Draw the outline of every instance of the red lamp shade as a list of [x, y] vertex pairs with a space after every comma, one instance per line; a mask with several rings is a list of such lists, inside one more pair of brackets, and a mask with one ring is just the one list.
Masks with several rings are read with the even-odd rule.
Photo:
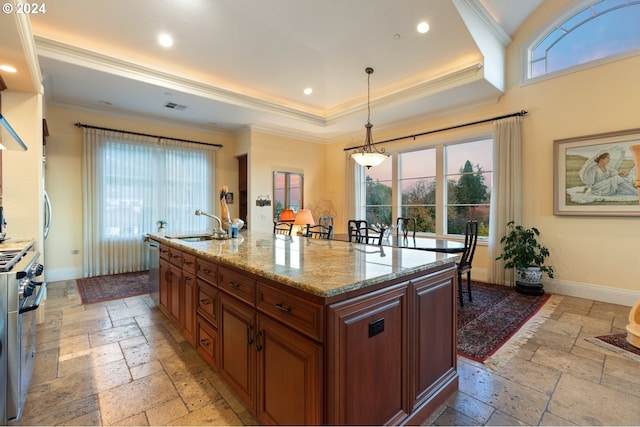
[[278, 221], [283, 222], [294, 222], [296, 217], [294, 211], [291, 209], [285, 209], [281, 211]]

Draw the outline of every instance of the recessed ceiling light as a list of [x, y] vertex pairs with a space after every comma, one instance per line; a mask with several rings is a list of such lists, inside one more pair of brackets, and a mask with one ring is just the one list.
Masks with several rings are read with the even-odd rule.
[[0, 70], [12, 73], [18, 72], [17, 71], [14, 67], [7, 65], [0, 65]]
[[430, 28], [429, 24], [426, 22], [422, 22], [418, 24], [417, 28], [418, 32], [423, 34], [428, 32]]
[[304, 94], [309, 95], [313, 92], [313, 89], [309, 87], [304, 89]]
[[163, 34], [159, 35], [158, 40], [159, 44], [164, 47], [171, 47], [173, 44], [173, 40], [171, 36], [167, 34]]

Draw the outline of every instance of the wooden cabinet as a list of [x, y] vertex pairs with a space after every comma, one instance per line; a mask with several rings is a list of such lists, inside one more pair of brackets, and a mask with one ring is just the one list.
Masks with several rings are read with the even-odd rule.
[[266, 316], [259, 314], [257, 320], [256, 348], [257, 356], [257, 416], [263, 423], [285, 425], [323, 425], [323, 349], [322, 345], [299, 334]]
[[456, 354], [456, 275], [452, 265], [361, 289], [347, 294], [324, 298], [215, 260], [161, 245], [159, 307], [263, 424], [306, 425], [347, 425], [420, 424], [457, 389]]
[[256, 354], [255, 345], [256, 312], [254, 308], [225, 293], [221, 293], [219, 297], [220, 304], [219, 309], [220, 316], [219, 323], [221, 352], [220, 363], [220, 373], [222, 377], [233, 389], [244, 402], [255, 412], [256, 382]]
[[329, 310], [329, 339], [328, 394], [334, 397], [329, 403], [327, 424], [350, 425], [356, 424], [375, 425], [398, 424], [408, 415], [409, 411], [405, 388], [407, 383], [409, 354], [407, 317], [408, 311], [408, 284], [404, 283], [369, 294], [332, 305]]
[[411, 342], [416, 344], [411, 349], [411, 371], [417, 373], [410, 380], [410, 394], [412, 408], [416, 408], [433, 397], [439, 391], [441, 387], [456, 376], [457, 358], [456, 327], [452, 322], [443, 322], [438, 320], [445, 318], [455, 318], [457, 303], [454, 292], [455, 288], [454, 276], [439, 274], [412, 282], [411, 290], [413, 295], [412, 319], [410, 323]]
[[[255, 296], [255, 281], [236, 272], [220, 268], [219, 320], [221, 353], [220, 360], [220, 373], [244, 402], [250, 407], [262, 422], [269, 424], [301, 425], [322, 423], [323, 348], [321, 344], [306, 337], [278, 321], [280, 316], [296, 316], [300, 313], [305, 320], [300, 329], [311, 330], [311, 335], [317, 336], [316, 323], [321, 317], [317, 306], [306, 304], [291, 295], [287, 299], [277, 291], [264, 284], [259, 285], [261, 298], [257, 308], [247, 302], [249, 295]], [[259, 311], [260, 307], [277, 316], [275, 320]], [[291, 323], [291, 317], [283, 323]], [[266, 310], [272, 305], [277, 308]]]

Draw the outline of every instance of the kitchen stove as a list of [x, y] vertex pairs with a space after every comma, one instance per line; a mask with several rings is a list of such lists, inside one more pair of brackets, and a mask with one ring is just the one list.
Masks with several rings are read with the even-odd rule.
[[[0, 402], [0, 424], [5, 424], [9, 421], [19, 419], [21, 414], [32, 373], [35, 354], [35, 314], [46, 291], [46, 282], [38, 282], [37, 278], [43, 274], [43, 267], [38, 262], [41, 253], [32, 250], [33, 243], [29, 242], [20, 248], [0, 248], [0, 323], [4, 324], [4, 333], [0, 333], [0, 389], [7, 390]], [[1, 375], [5, 371], [5, 377]]]

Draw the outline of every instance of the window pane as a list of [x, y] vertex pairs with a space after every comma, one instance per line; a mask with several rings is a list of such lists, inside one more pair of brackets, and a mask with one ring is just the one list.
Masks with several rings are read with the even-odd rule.
[[607, 0], [594, 3], [565, 21], [535, 46], [531, 48], [531, 55], [529, 61], [530, 77], [535, 77], [597, 60], [640, 49], [640, 25], [636, 24], [640, 21], [640, 0]]
[[393, 223], [391, 216], [392, 212], [392, 159], [390, 158], [378, 166], [370, 168], [365, 171], [365, 175], [366, 207], [365, 206], [366, 220], [371, 224], [381, 223], [389, 225]]
[[427, 232], [434, 233], [436, 229], [436, 152], [435, 148], [400, 154], [400, 171], [399, 182], [401, 193], [400, 215], [404, 217], [412, 217], [416, 218], [418, 232]]
[[479, 235], [488, 236], [489, 224], [489, 215], [493, 162], [493, 141], [489, 139], [445, 146], [445, 163], [446, 167], [445, 178], [447, 183], [446, 190], [447, 217], [446, 221], [448, 234], [464, 234], [466, 221], [474, 219], [479, 222]]

